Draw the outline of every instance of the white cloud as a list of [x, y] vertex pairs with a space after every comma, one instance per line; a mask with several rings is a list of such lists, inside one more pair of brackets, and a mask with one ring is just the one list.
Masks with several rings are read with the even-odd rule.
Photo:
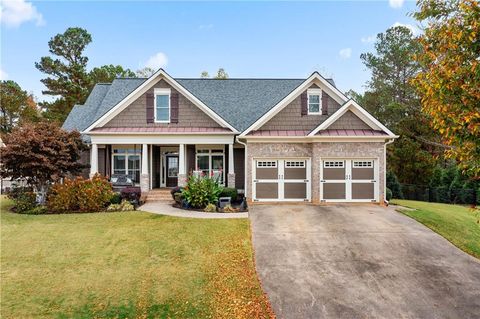
[[399, 22], [395, 22], [392, 26], [393, 27], [402, 26], [407, 28], [411, 31], [413, 35], [419, 35], [421, 32], [418, 28], [410, 24], [404, 24]]
[[41, 26], [45, 24], [42, 14], [38, 12], [35, 6], [31, 3], [24, 0], [0, 0], [0, 19], [1, 23], [8, 27], [19, 27], [22, 23], [30, 21], [34, 21], [37, 26]]
[[165, 53], [161, 52], [159, 52], [154, 55], [150, 57], [147, 61], [144, 66], [147, 67], [157, 70], [166, 66], [168, 62], [168, 59]]
[[198, 29], [201, 30], [209, 30], [213, 28], [215, 26], [212, 24], [203, 24], [199, 26]]
[[361, 40], [362, 43], [373, 43], [375, 41], [376, 37], [375, 35], [369, 35], [371, 36], [362, 37]]
[[4, 70], [0, 68], [0, 80], [4, 80], [8, 79], [8, 72], [7, 74]]
[[397, 9], [397, 8], [401, 8], [403, 6], [404, 2], [404, 0], [389, 0], [389, 3], [390, 7]]
[[344, 48], [339, 51], [339, 54], [342, 59], [348, 59], [350, 58], [352, 53], [352, 49], [350, 48]]

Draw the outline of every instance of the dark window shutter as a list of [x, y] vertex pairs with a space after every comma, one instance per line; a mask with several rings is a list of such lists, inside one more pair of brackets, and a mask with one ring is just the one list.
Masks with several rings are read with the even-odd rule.
[[154, 94], [150, 93], [147, 93], [146, 96], [146, 122], [149, 123], [154, 123]]
[[308, 113], [308, 97], [307, 92], [305, 92], [301, 94], [301, 116], [306, 116]]
[[179, 107], [179, 97], [178, 93], [172, 93], [170, 97], [170, 122], [173, 123], [178, 123]]
[[324, 92], [326, 91], [322, 91], [322, 115], [328, 115], [328, 100], [329, 96]]

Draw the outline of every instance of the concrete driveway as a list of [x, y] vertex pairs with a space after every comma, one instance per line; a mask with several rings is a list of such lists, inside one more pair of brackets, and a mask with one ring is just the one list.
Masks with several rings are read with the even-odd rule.
[[278, 318], [480, 318], [480, 262], [459, 250], [442, 237], [415, 221], [389, 208], [373, 206], [361, 206], [257, 205], [250, 209], [257, 271]]

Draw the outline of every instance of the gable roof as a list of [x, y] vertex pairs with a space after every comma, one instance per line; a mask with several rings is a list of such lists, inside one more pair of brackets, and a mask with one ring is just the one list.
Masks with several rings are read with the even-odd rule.
[[267, 122], [290, 103], [310, 86], [313, 84], [320, 84], [322, 89], [326, 90], [327, 93], [335, 100], [339, 103], [343, 103], [348, 100], [346, 96], [340, 91], [329, 81], [321, 76], [318, 72], [314, 72], [310, 77], [300, 83], [298, 86], [282, 99], [278, 102], [260, 117], [243, 131], [240, 135], [242, 137], [248, 135], [251, 131], [259, 128]]
[[[178, 85], [186, 94], [190, 95], [209, 110], [227, 123], [227, 127], [234, 128], [241, 132], [245, 130], [251, 126], [305, 82], [305, 79], [227, 79], [223, 80], [215, 79], [181, 78], [173, 79], [161, 69], [156, 74], [163, 74]], [[135, 92], [148, 84], [155, 77], [155, 73], [151, 78], [118, 78], [107, 84], [103, 83], [95, 85], [84, 105], [75, 105], [63, 125], [63, 129], [72, 130], [87, 131], [105, 119], [108, 114], [112, 114], [115, 108]], [[321, 79], [333, 90], [338, 91], [332, 79]], [[316, 72], [310, 76], [321, 77]]]
[[364, 109], [356, 102], [352, 99], [350, 99], [344, 103], [340, 109], [333, 114], [326, 120], [319, 125], [308, 134], [308, 136], [314, 136], [321, 131], [326, 129], [346, 113], [350, 111], [360, 118], [363, 122], [372, 128], [372, 130], [381, 131], [385, 133], [390, 137], [394, 138], [398, 137]]

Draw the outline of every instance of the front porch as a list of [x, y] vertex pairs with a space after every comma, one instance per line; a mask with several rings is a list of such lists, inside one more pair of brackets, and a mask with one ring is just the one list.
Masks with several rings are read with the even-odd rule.
[[[244, 147], [233, 143], [233, 138], [230, 139], [231, 143], [225, 144], [182, 144], [164, 143], [160, 137], [157, 143], [142, 144], [132, 143], [124, 143], [112, 144], [96, 143], [92, 140], [90, 155], [90, 176], [99, 173], [108, 177], [114, 174], [125, 174], [131, 176], [136, 185], [141, 187], [142, 192], [160, 188], [169, 188], [185, 185], [190, 174], [203, 174], [216, 177], [222, 185], [239, 189], [243, 189], [244, 163]], [[242, 177], [238, 180], [236, 176]]]

